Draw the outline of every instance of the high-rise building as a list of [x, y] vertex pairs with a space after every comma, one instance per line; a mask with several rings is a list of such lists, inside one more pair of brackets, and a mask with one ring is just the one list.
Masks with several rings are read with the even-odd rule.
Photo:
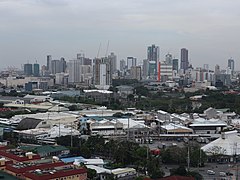
[[53, 74], [64, 72], [65, 72], [66, 68], [66, 62], [64, 58], [59, 59], [61, 60], [51, 60], [51, 63], [50, 68], [51, 66], [50, 72]]
[[172, 60], [172, 64], [173, 70], [174, 70], [178, 72], [179, 68], [179, 60], [178, 59], [174, 59]]
[[90, 65], [83, 65], [83, 61], [79, 58], [80, 59], [71, 60], [69, 61], [67, 66], [68, 68], [69, 77], [68, 82], [71, 83], [87, 83], [88, 85], [88, 81], [91, 77], [92, 79], [92, 66]]
[[172, 65], [172, 56], [169, 52], [167, 55], [166, 53], [165, 60], [166, 64], [171, 65]]
[[154, 45], [153, 43], [153, 45], [148, 47], [147, 50], [147, 58], [149, 62], [149, 68], [148, 73], [150, 78], [156, 79], [157, 77], [158, 68], [159, 56], [159, 47]]
[[188, 68], [189, 64], [188, 55], [188, 50], [186, 48], [182, 48], [181, 51], [181, 69], [183, 69], [184, 73]]
[[94, 60], [94, 65], [93, 72], [94, 84], [97, 88], [102, 89], [108, 89], [112, 83], [112, 76], [110, 63], [108, 58], [99, 58]]
[[160, 70], [159, 74], [160, 76], [160, 80], [163, 82], [165, 82], [169, 80], [172, 80], [173, 72], [173, 68], [171, 64], [168, 64], [164, 62], [161, 62], [160, 65]]
[[38, 77], [40, 72], [40, 67], [38, 63], [34, 63], [33, 66], [33, 75], [36, 77]]
[[120, 70], [121, 72], [125, 70], [124, 69], [126, 68], [126, 62], [123, 58], [121, 61], [120, 59]]
[[66, 71], [66, 67], [67, 67], [65, 59], [62, 57], [60, 60], [60, 65], [59, 63], [60, 68], [59, 66], [60, 72], [65, 72]]
[[24, 74], [27, 76], [31, 76], [33, 73], [33, 69], [32, 64], [26, 63], [28, 64], [24, 64]]
[[130, 74], [132, 79], [142, 80], [140, 79], [142, 79], [141, 72], [141, 66], [132, 66], [130, 70]]
[[235, 64], [234, 59], [230, 58], [229, 60], [228, 58], [228, 67], [231, 71], [233, 73], [235, 69]]
[[143, 62], [142, 70], [142, 74], [143, 78], [147, 78], [149, 69], [149, 63], [147, 59], [144, 59]]
[[111, 69], [112, 73], [115, 73], [117, 70], [117, 57], [112, 51], [111, 53], [108, 57], [108, 58], [110, 62]]
[[51, 62], [52, 58], [51, 55], [47, 55], [47, 68], [48, 72], [51, 68], [50, 65], [51, 67]]
[[137, 64], [137, 59], [134, 57], [127, 57], [127, 69], [130, 70], [132, 66], [136, 66]]
[[217, 64], [215, 67], [215, 74], [218, 75], [220, 74], [220, 66]]

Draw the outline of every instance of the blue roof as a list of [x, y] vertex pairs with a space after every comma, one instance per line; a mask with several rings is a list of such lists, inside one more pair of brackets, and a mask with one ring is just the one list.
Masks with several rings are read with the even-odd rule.
[[81, 156], [77, 156], [75, 157], [61, 158], [61, 162], [62, 161], [65, 163], [70, 163], [75, 161], [75, 159], [86, 159]]

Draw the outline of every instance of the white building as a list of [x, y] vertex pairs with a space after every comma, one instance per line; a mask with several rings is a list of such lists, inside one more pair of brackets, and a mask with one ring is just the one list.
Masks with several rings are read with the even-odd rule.
[[160, 67], [160, 77], [162, 82], [165, 82], [169, 80], [172, 80], [173, 76], [173, 74], [172, 65], [170, 64], [166, 64], [165, 62], [161, 62]]
[[90, 127], [92, 134], [105, 135], [112, 135], [121, 134], [125, 134], [123, 130], [123, 123], [121, 123], [117, 121], [101, 120], [103, 121], [95, 121], [95, 122], [90, 124]]
[[230, 131], [228, 132], [223, 132], [219, 138], [202, 147], [201, 149], [209, 155], [218, 155], [216, 154], [223, 155], [232, 156], [236, 155], [240, 155], [240, 138], [237, 134], [237, 131]]

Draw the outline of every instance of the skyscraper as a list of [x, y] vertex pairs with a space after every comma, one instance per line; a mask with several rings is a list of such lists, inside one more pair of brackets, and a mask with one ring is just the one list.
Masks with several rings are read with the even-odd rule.
[[50, 71], [52, 74], [61, 73], [61, 72], [65, 72], [66, 68], [66, 62], [64, 58], [59, 59], [61, 60], [51, 60]]
[[232, 73], [235, 69], [235, 66], [234, 68], [235, 64], [234, 59], [230, 58], [229, 60], [228, 58], [228, 67], [231, 71]]
[[150, 78], [156, 79], [157, 77], [158, 68], [159, 56], [159, 47], [154, 45], [153, 43], [153, 45], [148, 47], [147, 50], [147, 57], [149, 64], [149, 69], [148, 73]]
[[173, 69], [174, 70], [178, 72], [179, 68], [179, 64], [178, 59], [173, 59], [172, 62], [173, 67], [172, 65]]
[[136, 66], [137, 64], [137, 59], [134, 57], [127, 57], [127, 69], [130, 70], [132, 66]]
[[39, 76], [40, 68], [39, 64], [38, 63], [34, 63], [33, 66], [33, 74], [36, 78], [37, 77]]
[[147, 59], [144, 59], [143, 62], [142, 70], [142, 74], [143, 78], [147, 78], [149, 69], [149, 63]]
[[92, 76], [92, 66], [90, 65], [83, 65], [83, 63], [81, 59], [75, 59], [73, 60], [69, 60], [68, 65], [69, 81], [68, 79], [69, 83], [89, 83], [87, 82]]
[[165, 60], [166, 64], [171, 65], [172, 65], [172, 56], [169, 52], [167, 55], [166, 53]]
[[108, 57], [108, 58], [110, 62], [111, 69], [112, 73], [115, 73], [117, 70], [117, 57], [112, 51], [111, 53]]
[[188, 68], [189, 64], [188, 57], [188, 50], [186, 48], [182, 48], [181, 51], [181, 69], [185, 70], [183, 71], [185, 72]]
[[62, 56], [60, 60], [60, 66], [59, 64], [60, 68], [59, 66], [60, 72], [65, 72], [66, 68], [66, 62], [64, 58]]
[[110, 65], [109, 59], [107, 58], [99, 58], [94, 60], [95, 64], [94, 65], [93, 72], [94, 84], [97, 88], [102, 89], [108, 89], [112, 83], [112, 75]]
[[51, 55], [47, 55], [47, 70], [50, 71], [51, 70], [51, 66], [50, 68], [51, 65], [51, 61], [52, 59]]
[[126, 63], [124, 59], [120, 60], [120, 71], [124, 71], [124, 70], [126, 67]]
[[141, 70], [141, 66], [132, 66], [130, 70], [130, 74], [132, 79], [134, 79], [141, 80], [142, 78], [141, 73], [142, 75]]
[[215, 70], [215, 74], [218, 75], [220, 74], [220, 66], [217, 64], [216, 63]]
[[26, 63], [28, 64], [24, 64], [24, 73], [26, 76], [30, 76], [34, 73], [33, 72], [32, 64]]

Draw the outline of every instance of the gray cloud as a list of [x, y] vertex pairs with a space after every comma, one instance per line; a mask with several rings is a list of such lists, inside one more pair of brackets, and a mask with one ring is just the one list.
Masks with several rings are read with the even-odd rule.
[[[119, 58], [124, 58], [129, 55], [137, 56], [140, 60], [146, 57], [146, 46], [154, 43], [160, 46], [161, 50], [161, 58], [163, 59], [165, 53], [170, 52], [179, 58], [179, 52], [181, 47], [188, 47], [192, 63], [199, 66], [204, 63], [209, 63], [213, 66], [217, 63], [226, 68], [227, 57], [231, 56], [238, 60], [240, 56], [238, 49], [238, 33], [240, 29], [239, 13], [240, 1], [232, 0], [204, 0], [200, 1], [194, 0], [125, 0], [118, 1], [108, 0], [90, 0], [86, 1], [82, 0], [0, 0], [0, 62], [7, 60], [10, 65], [18, 65], [37, 59], [41, 63], [45, 63], [45, 56], [49, 53], [56, 57], [64, 56], [68, 59], [74, 57], [77, 52], [82, 48], [89, 57], [95, 57], [100, 41], [103, 44], [110, 40], [110, 50], [114, 51], [118, 54]], [[7, 64], [1, 64], [2, 68]]]

